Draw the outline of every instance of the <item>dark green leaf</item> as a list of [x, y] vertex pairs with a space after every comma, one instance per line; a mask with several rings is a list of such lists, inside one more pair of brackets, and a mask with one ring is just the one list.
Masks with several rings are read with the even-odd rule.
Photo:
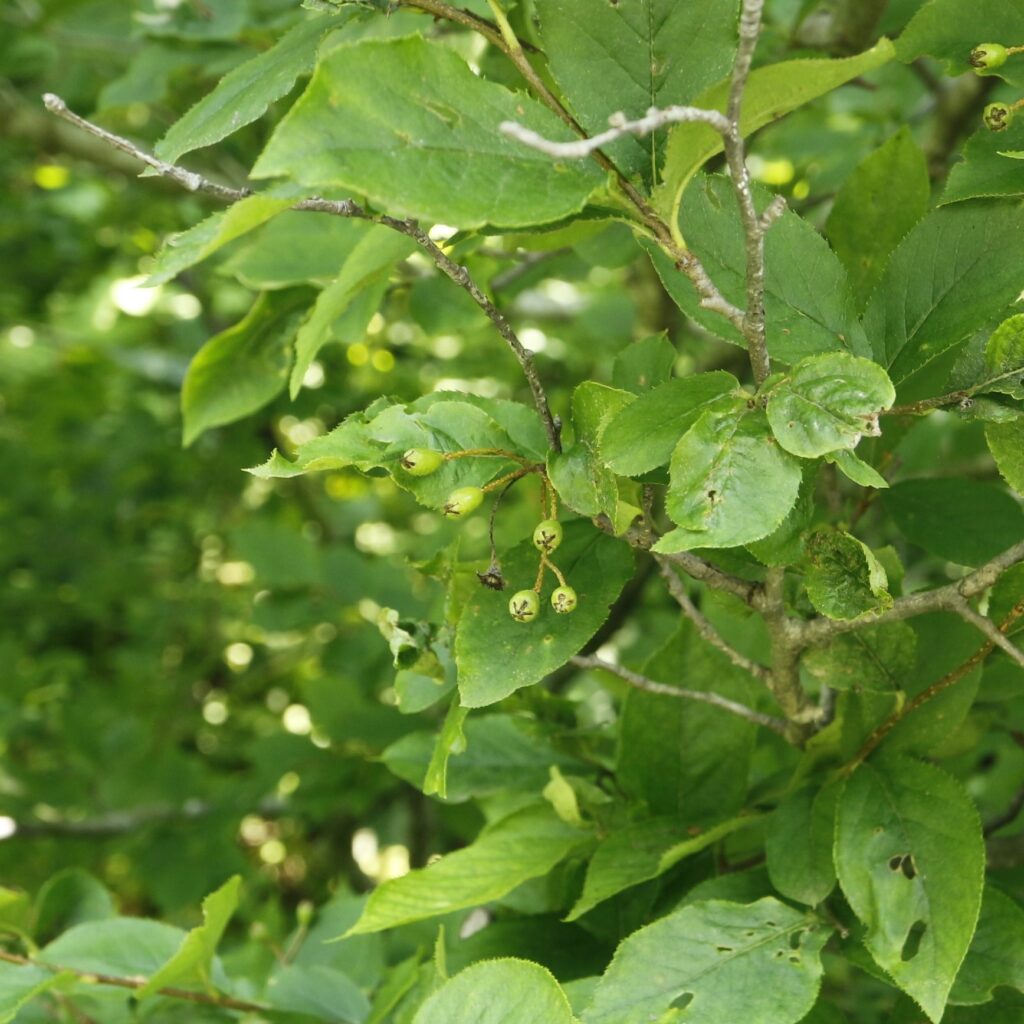
[[805, 547], [809, 564], [805, 579], [808, 597], [817, 610], [830, 618], [843, 620], [854, 619], [865, 614], [882, 611], [891, 606], [893, 602], [888, 590], [887, 575], [884, 568], [869, 548], [851, 535], [842, 531], [823, 528], [808, 536]]
[[1002, 986], [1012, 987], [1024, 993], [1024, 911], [1016, 901], [993, 887], [985, 886], [977, 929], [950, 994], [950, 1002], [957, 1004], [984, 1004], [993, 998], [995, 989]]
[[1008, 158], [1004, 153], [1024, 148], [1024, 122], [1019, 117], [1014, 119], [1005, 131], [993, 132], [978, 121], [978, 131], [969, 139], [964, 147], [962, 157], [952, 168], [941, 201], [943, 205], [978, 198], [1001, 197], [1014, 197], [1024, 194], [1024, 167], [1017, 161]]
[[676, 349], [664, 334], [658, 334], [628, 345], [616, 356], [612, 370], [613, 387], [639, 395], [663, 384], [669, 379], [677, 357]]
[[790, 793], [778, 806], [769, 819], [766, 840], [767, 867], [773, 886], [785, 897], [813, 906], [822, 902], [834, 889], [836, 878], [832, 858], [833, 836], [839, 788], [834, 782], [821, 787], [808, 786]]
[[903, 689], [915, 666], [916, 634], [911, 626], [904, 622], [899, 621], [861, 629], [837, 636], [826, 647], [810, 649], [803, 657], [802, 664], [805, 670], [824, 685], [840, 690], [863, 690], [885, 692]]

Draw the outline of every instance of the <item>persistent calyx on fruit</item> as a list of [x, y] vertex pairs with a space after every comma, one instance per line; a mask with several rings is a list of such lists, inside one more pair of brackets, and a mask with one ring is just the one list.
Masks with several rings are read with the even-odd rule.
[[533, 543], [538, 550], [546, 554], [550, 554], [560, 546], [563, 538], [563, 528], [557, 520], [547, 519], [538, 524], [533, 533]]
[[983, 43], [974, 48], [971, 52], [969, 60], [973, 67], [980, 70], [991, 70], [1002, 66], [1007, 61], [1009, 54], [1006, 46], [996, 43]]
[[464, 517], [479, 507], [483, 500], [484, 492], [480, 487], [468, 486], [453, 490], [448, 497], [443, 507], [443, 513], [446, 517], [455, 519]]
[[557, 587], [551, 595], [551, 605], [555, 612], [561, 614], [566, 614], [572, 612], [576, 607], [578, 602], [578, 598], [575, 590], [571, 587], [566, 585]]
[[516, 621], [525, 623], [534, 620], [539, 612], [539, 596], [534, 590], [522, 590], [513, 595], [509, 602], [509, 613]]
[[409, 448], [401, 457], [400, 464], [410, 475], [421, 477], [430, 475], [437, 471], [444, 462], [442, 453], [429, 449], [419, 448]]
[[1003, 131], [1009, 127], [1014, 117], [1014, 109], [1011, 105], [1000, 102], [994, 102], [985, 107], [983, 118], [985, 126], [993, 131]]

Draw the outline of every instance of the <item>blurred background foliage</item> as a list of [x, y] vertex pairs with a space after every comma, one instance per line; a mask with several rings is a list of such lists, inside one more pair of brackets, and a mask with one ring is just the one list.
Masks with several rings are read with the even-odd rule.
[[[346, 224], [325, 219], [321, 245], [288, 233], [295, 214], [283, 216], [170, 284], [143, 286], [155, 254], [168, 234], [191, 226], [216, 205], [160, 180], [138, 180], [133, 162], [45, 113], [39, 94], [56, 91], [76, 110], [149, 146], [229, 68], [271, 44], [300, 13], [294, 0], [7, 0], [0, 9], [0, 442], [4, 464], [0, 514], [0, 879], [33, 891], [60, 869], [85, 868], [112, 890], [123, 912], [192, 923], [199, 899], [236, 870], [244, 875], [246, 900], [235, 929], [259, 922], [283, 942], [301, 899], [337, 908], [317, 925], [333, 937], [354, 917], [350, 896], [475, 834], [483, 818], [479, 804], [429, 801], [388, 767], [385, 751], [403, 736], [436, 729], [437, 712], [403, 714], [396, 697], [395, 667], [376, 621], [385, 607], [412, 621], [442, 614], [444, 590], [407, 566], [432, 561], [440, 578], [457, 535], [465, 555], [486, 557], [485, 521], [477, 518], [456, 531], [389, 483], [344, 472], [290, 481], [259, 480], [242, 474], [277, 446], [286, 452], [383, 394], [409, 400], [434, 389], [466, 389], [485, 396], [524, 397], [516, 366], [480, 312], [418, 255], [407, 260], [370, 305], [344, 317], [304, 379], [304, 390], [183, 448], [179, 392], [189, 360], [201, 345], [245, 316], [261, 288], [307, 291], [332, 277]], [[664, 330], [675, 347], [680, 370], [743, 367], [743, 354], [711, 340], [672, 305], [627, 229], [614, 227], [476, 246], [474, 270], [513, 314], [559, 409], [580, 379], [611, 380], [613, 356], [628, 342]], [[992, 93], [994, 79], [941, 80], [937, 66], [889, 66], [766, 130], [753, 143], [755, 175], [820, 225], [849, 170], [903, 125], [909, 125], [941, 178]], [[555, 739], [568, 724], [587, 726], [596, 761], [611, 751], [609, 697], [584, 679], [570, 691], [523, 692], [505, 705], [532, 716]], [[940, 415], [918, 424], [895, 452], [909, 475], [940, 463], [947, 473], [993, 477], [978, 427], [951, 430]], [[842, 54], [858, 47], [834, 32], [836, 13], [853, 5], [774, 0], [760, 60], [770, 61], [812, 46]], [[240, 184], [281, 109], [185, 162], [218, 180]], [[676, 619], [640, 582], [623, 648], [667, 634]], [[363, 34], [450, 33], [421, 15], [399, 11], [361, 23]], [[380, 974], [384, 940], [374, 935], [348, 954], [354, 978], [369, 984]], [[498, 541], [508, 545], [526, 534], [532, 515], [525, 507], [502, 516]], [[921, 3], [892, 0], [879, 28], [895, 35]], [[1014, 773], [1001, 761], [1007, 779], [990, 793], [993, 808], [1004, 806]], [[450, 44], [496, 63], [468, 35], [455, 33]], [[868, 515], [875, 548], [892, 541]], [[238, 958], [264, 955], [242, 946]]]

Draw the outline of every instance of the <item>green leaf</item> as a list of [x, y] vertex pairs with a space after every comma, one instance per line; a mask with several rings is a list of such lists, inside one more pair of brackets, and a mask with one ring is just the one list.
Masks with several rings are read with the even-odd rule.
[[164, 923], [140, 918], [114, 918], [109, 920], [93, 921], [74, 926], [43, 948], [39, 955], [41, 961], [79, 972], [150, 978], [176, 955], [188, 933]]
[[499, 899], [526, 881], [544, 876], [571, 852], [589, 841], [589, 834], [566, 825], [547, 803], [525, 807], [487, 827], [470, 846], [445, 855], [427, 867], [383, 883], [372, 892], [361, 917], [347, 934], [374, 932]]
[[986, 345], [984, 358], [985, 378], [977, 385], [981, 391], [1001, 393], [1017, 399], [1024, 399], [1024, 314], [1018, 314], [1006, 320], [993, 332]]
[[[649, 108], [688, 103], [729, 72], [736, 43], [736, 0], [725, 0], [712, 4], [682, 4], [669, 0], [642, 0], [626, 4], [596, 4], [589, 0], [540, 0], [536, 5], [542, 45], [547, 55], [549, 67], [576, 118], [591, 136], [608, 128], [608, 115], [621, 110], [630, 118], [642, 116]], [[645, 138], [627, 137], [608, 146], [606, 152], [627, 176], [638, 176], [648, 183], [655, 181], [665, 138], [661, 131]]]
[[47, 942], [66, 929], [85, 922], [104, 920], [115, 916], [116, 912], [111, 895], [97, 879], [81, 869], [68, 868], [51, 877], [40, 889], [36, 900], [33, 936], [38, 944]]
[[165, 283], [186, 269], [200, 262], [231, 242], [253, 231], [290, 207], [302, 196], [302, 190], [289, 185], [275, 187], [237, 201], [226, 210], [214, 213], [191, 228], [170, 238], [158, 254], [153, 268], [146, 282], [148, 287]]
[[732, 833], [761, 821], [762, 815], [746, 815], [721, 822], [706, 829], [694, 828], [695, 835], [684, 827], [676, 816], [665, 816], [634, 823], [612, 833], [599, 844], [588, 865], [582, 893], [566, 918], [569, 922], [575, 920], [602, 902], [633, 886], [658, 877], [685, 859], [713, 845]]
[[780, 445], [792, 454], [805, 458], [813, 458], [841, 449], [854, 450], [863, 435], [875, 436], [879, 433], [878, 414], [895, 403], [895, 391], [884, 369], [870, 360], [842, 353], [829, 353], [804, 359], [770, 391], [766, 412], [773, 432]]
[[787, 795], [770, 816], [766, 837], [767, 868], [773, 887], [785, 897], [813, 906], [818, 905], [833, 891], [836, 879], [832, 858], [833, 835], [839, 787], [832, 782], [821, 787], [806, 786]]
[[936, 767], [905, 757], [891, 757], [861, 765], [847, 782], [839, 803], [836, 826], [835, 861], [840, 884], [853, 910], [867, 928], [865, 944], [877, 964], [920, 1005], [933, 1022], [940, 1021], [951, 986], [972, 939], [980, 910], [985, 853], [977, 812], [957, 782]]
[[347, 11], [336, 16], [311, 18], [296, 25], [269, 49], [230, 71], [218, 84], [215, 89], [201, 100], [173, 125], [155, 147], [156, 156], [173, 164], [185, 153], [213, 144], [259, 118], [272, 103], [288, 93], [298, 77], [312, 70], [319, 42], [328, 32], [344, 25], [353, 18], [353, 12]]
[[613, 387], [639, 395], [664, 384], [669, 379], [677, 357], [676, 349], [664, 334], [658, 334], [630, 344], [620, 351], [613, 362], [612, 381]]
[[1024, 123], [1018, 116], [1004, 131], [994, 132], [984, 126], [979, 118], [977, 131], [964, 146], [961, 160], [953, 165], [941, 198], [942, 205], [978, 198], [1002, 197], [1006, 198], [1024, 195], [1024, 170], [1018, 162], [1007, 158], [1012, 151], [1024, 148]]
[[1005, 423], [987, 423], [985, 429], [987, 442], [1001, 474], [1010, 486], [1019, 494], [1024, 495], [1024, 419]]
[[[885, 508], [899, 529], [908, 540], [934, 555], [962, 565], [977, 567], [1013, 545], [1024, 535], [1024, 510], [1002, 487], [974, 480], [950, 477], [904, 481], [896, 485], [881, 496]], [[989, 424], [988, 430], [1002, 430], [1004, 425]]]
[[586, 380], [574, 390], [572, 402], [575, 443], [565, 451], [549, 453], [547, 463], [549, 477], [560, 498], [567, 506], [581, 515], [594, 516], [602, 513], [614, 519], [618, 498], [615, 476], [605, 468], [602, 457], [602, 439], [606, 427], [616, 414], [634, 400], [633, 394]]
[[231, 917], [238, 907], [241, 877], [237, 875], [231, 878], [216, 891], [205, 898], [202, 905], [203, 924], [192, 929], [184, 938], [176, 953], [151, 976], [148, 981], [135, 995], [140, 1001], [158, 992], [161, 988], [179, 986], [192, 982], [200, 982], [210, 986], [210, 973], [217, 947]]
[[889, 692], [902, 689], [914, 669], [917, 637], [912, 627], [904, 622], [897, 621], [861, 629], [837, 636], [827, 646], [808, 650], [802, 660], [802, 666], [812, 677], [837, 690], [859, 690]]
[[873, 612], [878, 612], [892, 606], [892, 598], [887, 589], [888, 583], [885, 569], [867, 546], [848, 533], [822, 527], [807, 538], [805, 546], [809, 563], [805, 583], [810, 601], [819, 612], [833, 619], [848, 620]]
[[614, 417], [606, 428], [601, 449], [606, 464], [616, 473], [628, 476], [638, 476], [668, 462], [680, 438], [695, 422], [701, 414], [710, 408], [731, 407], [733, 398], [740, 392], [740, 384], [733, 375], [722, 371], [714, 371], [667, 382], [641, 394]]
[[[555, 585], [548, 575], [541, 597], [540, 615], [527, 625], [516, 621], [508, 614], [509, 593], [498, 593], [480, 586], [468, 601], [458, 625], [455, 650], [459, 674], [458, 683], [463, 706], [480, 707], [495, 703], [521, 687], [532, 685], [567, 662], [591, 638], [608, 616], [609, 609], [633, 573], [633, 557], [627, 546], [583, 522], [566, 523], [563, 542], [553, 558], [579, 596], [578, 608], [570, 615], [557, 615], [550, 606], [549, 597]], [[530, 588], [536, 573], [537, 551], [528, 539], [502, 557], [504, 574], [512, 589]]]
[[577, 1024], [565, 994], [551, 973], [537, 964], [510, 958], [502, 958], [474, 964], [462, 971], [431, 995], [421, 1007], [413, 1020], [413, 1024], [508, 1024], [531, 1022], [547, 1024]]
[[304, 376], [320, 350], [330, 339], [332, 326], [359, 293], [379, 280], [385, 281], [394, 265], [408, 256], [416, 247], [416, 243], [408, 237], [383, 226], [375, 226], [361, 238], [347, 255], [335, 280], [319, 294], [307, 320], [300, 326], [295, 341], [295, 359], [289, 383], [290, 396], [294, 399], [301, 389]]
[[501, 135], [499, 124], [512, 119], [548, 137], [567, 138], [566, 126], [536, 101], [479, 78], [453, 51], [417, 37], [394, 40], [369, 40], [333, 49], [320, 63], [308, 88], [276, 130], [252, 172], [257, 178], [285, 175], [313, 189], [334, 186], [355, 190], [394, 214], [441, 222], [467, 229], [489, 224], [508, 227], [532, 225], [557, 220], [581, 209], [591, 193], [602, 184], [602, 175], [592, 163], [565, 165]]
[[[583, 768], [582, 763], [560, 751], [528, 720], [510, 715], [492, 714], [471, 717], [464, 722], [464, 750], [452, 750], [448, 767], [446, 800], [460, 803], [472, 797], [486, 796], [514, 786], [525, 791], [539, 791], [547, 781], [549, 767], [554, 766], [578, 772]], [[431, 732], [417, 732], [401, 738], [383, 752], [381, 759], [394, 774], [421, 789], [440, 737]]]
[[666, 506], [669, 515], [680, 528], [665, 535], [655, 546], [656, 551], [670, 553], [700, 547], [712, 548], [740, 546], [768, 536], [785, 518], [797, 499], [802, 477], [799, 460], [782, 450], [774, 439], [763, 411], [748, 409], [747, 402], [737, 401], [731, 410], [705, 411], [678, 443], [672, 456]]
[[193, 358], [188, 368], [182, 388], [183, 442], [187, 446], [208, 429], [233, 422], [261, 408], [283, 390], [291, 360], [291, 342], [308, 295], [303, 289], [277, 293], [263, 293], [243, 320], [210, 339]]
[[341, 1024], [361, 1024], [369, 1014], [371, 1004], [356, 984], [342, 971], [323, 965], [302, 965], [292, 964], [275, 971], [268, 981], [265, 996], [268, 1005], [274, 1009], [306, 1015], [319, 1021]]
[[[888, 39], [882, 39], [873, 48], [853, 57], [835, 60], [825, 59], [796, 60], [778, 63], [754, 70], [749, 77], [742, 110], [741, 131], [746, 136], [797, 108], [889, 62], [896, 52]], [[662, 184], [655, 191], [655, 206], [670, 224], [679, 223], [679, 210], [684, 190], [695, 173], [711, 158], [722, 151], [722, 136], [709, 126], [694, 123], [676, 125], [669, 134]], [[707, 109], [725, 111], [730, 83], [725, 79], [699, 96], [693, 105]]]
[[[702, 826], [739, 813], [746, 800], [749, 768], [758, 729], [754, 724], [715, 706], [630, 689], [626, 697], [621, 715], [616, 774], [624, 791], [636, 801], [642, 801], [654, 815], [670, 815], [686, 826]], [[689, 620], [683, 622], [663, 647], [643, 667], [644, 674], [660, 682], [711, 692], [752, 706], [758, 703], [761, 687], [751, 676], [734, 666], [725, 655], [701, 640]]]
[[979, 323], [998, 314], [1015, 300], [1024, 284], [1024, 207], [992, 201], [943, 207], [924, 218], [897, 247], [866, 310], [863, 324], [875, 347], [875, 357], [887, 370], [896, 385], [975, 331]]
[[[583, 1015], [584, 1024], [638, 1024], [665, 1019], [662, 1015], [676, 1005], [687, 1005], [686, 1013], [703, 1024], [735, 1024], [740, 1021], [762, 1024], [796, 1024], [810, 1011], [817, 997], [822, 973], [819, 952], [829, 933], [817, 920], [770, 897], [748, 905], [713, 900], [691, 905], [635, 932], [622, 943], [597, 988], [592, 1002]], [[682, 1004], [676, 1001], [689, 994], [693, 1000]]]
[[[845, 349], [859, 355], [870, 354], [870, 345], [859, 322], [858, 307], [845, 269], [822, 236], [795, 212], [787, 210], [775, 223], [765, 239], [766, 281], [765, 307], [768, 351], [774, 359], [790, 364], [812, 354]], [[746, 242], [731, 182], [722, 175], [708, 175], [696, 179], [684, 194], [678, 220], [691, 246], [724, 296], [742, 309], [746, 293]], [[684, 312], [714, 334], [737, 345], [746, 346], [740, 332], [719, 315], [704, 309], [692, 284], [667, 255], [651, 241], [646, 247], [668, 292]], [[763, 208], [771, 199], [764, 188], [756, 188], [756, 199]]]
[[889, 485], [888, 481], [876, 470], [857, 456], [851, 451], [842, 449], [825, 455], [826, 462], [833, 464], [849, 479], [862, 486], [878, 489], [887, 489]]
[[33, 999], [53, 988], [66, 985], [74, 980], [74, 975], [67, 973], [56, 973], [33, 965], [27, 966], [18, 966], [0, 961], [0, 1024], [8, 1024], [18, 1018], [18, 1011]]
[[[931, 0], [915, 16], [897, 42], [897, 57], [908, 63], [925, 54], [938, 58], [950, 75], [959, 75], [971, 70], [969, 59], [971, 51], [981, 42], [999, 41], [1012, 46], [1024, 37], [1024, 12], [1016, 4], [995, 0], [978, 0], [967, 5], [955, 0]], [[1018, 78], [1020, 73], [1013, 58], [994, 73], [1024, 85]]]
[[908, 129], [903, 128], [858, 165], [839, 190], [826, 225], [826, 232], [834, 250], [848, 272], [853, 291], [862, 306], [877, 284], [893, 251], [901, 240], [929, 210], [931, 190], [926, 157]]
[[992, 999], [996, 988], [1006, 986], [1024, 992], [1024, 911], [1016, 901], [993, 887], [986, 884], [976, 931], [949, 997], [951, 1003], [965, 1005], [986, 1003]]

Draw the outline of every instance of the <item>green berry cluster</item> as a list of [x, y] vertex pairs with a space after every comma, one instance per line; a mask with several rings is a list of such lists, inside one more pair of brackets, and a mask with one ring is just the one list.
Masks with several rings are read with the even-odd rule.
[[[1024, 46], [1008, 46], [998, 43], [983, 43], [978, 45], [970, 52], [969, 62], [979, 75], [1001, 68], [1011, 56], [1024, 52]], [[995, 132], [1005, 131], [1011, 124], [1018, 110], [1024, 107], [1024, 100], [1013, 103], [995, 102], [986, 106], [983, 113], [983, 122], [988, 129]]]
[[[534, 588], [517, 591], [509, 601], [509, 614], [518, 622], [527, 623], [536, 619], [540, 611], [540, 596], [545, 571], [551, 571], [559, 582], [550, 599], [551, 607], [558, 614], [569, 614], [578, 606], [578, 596], [550, 557], [563, 541], [563, 528], [557, 517], [556, 499], [543, 465], [530, 463], [515, 453], [497, 449], [477, 449], [443, 453], [429, 448], [410, 448], [403, 453], [399, 461], [401, 469], [412, 477], [426, 477], [435, 473], [449, 460], [471, 457], [498, 457], [520, 463], [520, 468], [483, 486], [465, 486], [457, 488], [448, 495], [442, 507], [443, 516], [452, 519], [464, 518], [481, 506], [486, 493], [512, 484], [529, 473], [536, 473], [541, 476], [543, 484], [542, 500], [547, 517], [538, 524], [533, 533], [533, 543], [541, 556]], [[491, 563], [486, 572], [477, 574], [482, 584], [490, 589], [503, 590], [505, 585], [493, 540], [494, 510], [491, 516]], [[495, 503], [495, 512], [504, 490]]]

